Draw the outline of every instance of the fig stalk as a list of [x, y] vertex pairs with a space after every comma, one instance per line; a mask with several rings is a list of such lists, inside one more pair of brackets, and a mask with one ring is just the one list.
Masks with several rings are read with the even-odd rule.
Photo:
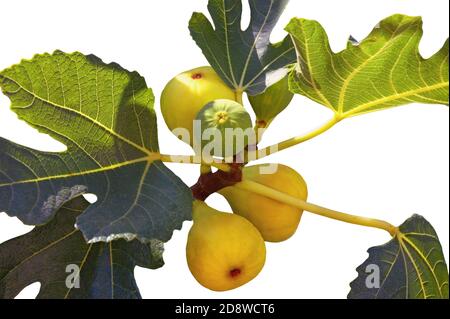
[[394, 238], [398, 233], [398, 228], [387, 222], [382, 220], [375, 219], [353, 215], [340, 212], [309, 203], [301, 199], [297, 198], [258, 183], [250, 181], [243, 181], [234, 185], [234, 187], [244, 190], [250, 191], [267, 197], [302, 209], [311, 213], [333, 219], [352, 224], [368, 227], [376, 228], [387, 231]]

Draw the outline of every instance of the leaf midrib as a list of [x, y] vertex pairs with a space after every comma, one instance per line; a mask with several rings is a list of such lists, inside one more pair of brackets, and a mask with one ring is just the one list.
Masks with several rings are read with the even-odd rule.
[[264, 20], [262, 24], [260, 29], [258, 31], [257, 35], [254, 40], [244, 65], [243, 71], [241, 77], [239, 87], [244, 87], [245, 74], [246, 74], [250, 63], [251, 57], [255, 48], [257, 43], [266, 24], [271, 11], [272, 11], [273, 4], [273, 0], [271, 0], [269, 9], [266, 15], [265, 14]]
[[227, 13], [226, 5], [225, 4], [225, 0], [222, 0], [222, 8], [224, 24], [225, 42], [226, 47], [227, 51], [227, 57], [228, 65], [232, 79], [233, 84], [236, 90], [238, 86], [235, 77], [231, 60], [231, 55], [229, 43], [228, 32], [228, 20], [226, 15]]
[[[385, 51], [403, 32], [399, 32], [400, 29], [405, 28], [411, 29], [410, 25], [404, 21], [401, 21], [394, 30], [390, 30], [391, 34], [384, 44], [374, 53], [366, 56], [362, 62], [353, 66], [348, 75], [344, 77], [337, 73], [334, 67], [333, 57], [339, 57], [341, 53], [336, 54], [330, 51], [326, 52], [330, 55], [331, 66], [338, 79], [339, 87], [334, 90], [339, 96], [338, 101], [332, 105], [324, 98], [321, 91], [316, 86], [314, 81], [315, 71], [312, 67], [308, 58], [310, 44], [305, 35], [305, 26], [298, 25], [295, 30], [297, 34], [293, 32], [294, 28], [289, 32], [292, 38], [298, 40], [294, 42], [296, 46], [297, 52], [302, 52], [298, 46], [300, 45], [306, 56], [304, 60], [297, 63], [304, 63], [309, 71], [309, 78], [302, 74], [305, 81], [311, 84], [314, 93], [309, 93], [302, 89], [301, 81], [297, 80], [298, 89], [303, 94], [324, 105], [330, 108], [341, 118], [345, 118], [381, 109], [394, 107], [398, 105], [392, 105], [382, 106], [387, 103], [405, 100], [408, 102], [414, 102], [427, 101], [432, 103], [448, 105], [448, 101], [444, 97], [435, 98], [424, 96], [424, 93], [433, 93], [439, 90], [448, 88], [449, 84], [448, 79], [444, 78], [442, 70], [448, 61], [444, 57], [440, 66], [441, 71], [438, 78], [433, 81], [435, 83], [428, 83], [424, 81], [416, 83], [416, 87], [402, 92], [394, 87], [391, 79], [392, 91], [386, 95], [382, 94], [380, 98], [358, 105], [350, 105], [346, 111], [345, 101], [351, 81], [362, 71], [366, 69], [367, 65]], [[420, 30], [418, 29], [407, 39], [408, 43], [414, 39]], [[421, 67], [425, 67], [424, 63], [419, 63], [419, 76], [422, 76]], [[391, 71], [390, 77], [392, 78], [392, 72], [398, 63], [399, 55]], [[400, 52], [400, 56], [404, 56], [405, 45]], [[343, 56], [340, 57], [346, 62]], [[426, 60], [418, 62], [425, 62]]]
[[9, 183], [0, 184], [0, 188], [22, 184], [32, 183], [36, 183], [58, 179], [70, 178], [72, 177], [89, 175], [98, 173], [117, 169], [126, 166], [128, 166], [144, 162], [150, 163], [154, 161], [154, 159], [150, 157], [145, 157], [137, 159], [130, 161], [128, 161], [117, 164], [107, 166], [75, 173], [50, 176], [13, 182]]
[[[271, 60], [264, 62], [261, 66], [261, 70], [257, 72], [255, 76], [247, 81], [245, 80], [251, 62], [251, 58], [263, 30], [266, 25], [270, 14], [273, 9], [274, 0], [270, 0], [270, 8], [268, 12], [264, 17], [264, 21], [255, 38], [251, 46], [246, 43], [243, 43], [250, 48], [244, 64], [243, 70], [240, 75], [235, 73], [233, 67], [233, 63], [231, 55], [231, 49], [229, 36], [229, 25], [227, 16], [227, 12], [235, 8], [226, 8], [225, 0], [221, 0], [218, 8], [220, 11], [219, 17], [223, 23], [224, 33], [224, 40], [226, 61], [219, 62], [214, 52], [209, 45], [209, 42], [206, 38], [205, 33], [202, 28], [198, 32], [191, 29], [191, 32], [195, 32], [201, 35], [204, 45], [210, 56], [214, 61], [222, 76], [228, 81], [230, 86], [238, 93], [244, 92], [255, 85], [255, 81], [269, 69], [274, 63], [294, 50], [294, 47], [292, 46], [279, 54], [274, 56]], [[269, 41], [268, 45], [268, 49], [272, 49], [273, 45]], [[216, 37], [220, 39], [220, 38], [217, 34], [217, 28], [214, 32]], [[240, 76], [239, 83], [235, 77]]]
[[[409, 251], [403, 241], [405, 241], [412, 247], [425, 263], [429, 269], [437, 286], [439, 291], [440, 297], [443, 297], [442, 290], [441, 292], [440, 282], [438, 279], [436, 274], [428, 260], [413, 242], [409, 239], [408, 239], [406, 235], [401, 234], [399, 237], [400, 244], [403, 246], [408, 253], [409, 258], [410, 257], [411, 261], [415, 266], [416, 271], [419, 277], [421, 275], [420, 274], [417, 269], [417, 266], [409, 252]], [[424, 296], [426, 300], [426, 292], [424, 289]]]
[[[417, 295], [421, 293], [422, 291], [424, 299], [427, 299], [427, 296], [425, 286], [425, 282], [422, 278], [422, 276], [417, 265], [414, 261], [413, 257], [412, 257], [410, 252], [404, 243], [399, 238], [400, 244], [401, 248], [402, 246], [402, 251], [406, 252], [406, 254], [408, 257], [413, 266], [414, 269], [418, 277], [419, 282], [421, 287], [421, 292], [420, 292], [413, 298], [417, 298]], [[405, 261], [405, 269], [407, 269], [406, 260]], [[404, 257], [406, 257], [405, 254]]]
[[[375, 296], [376, 297], [380, 292], [392, 269], [401, 251], [404, 259], [404, 267], [406, 275], [407, 273], [407, 266], [405, 258], [406, 257], [410, 260], [418, 277], [423, 293], [424, 299], [428, 299], [427, 293], [426, 291], [425, 282], [420, 271], [420, 267], [416, 263], [408, 248], [405, 243], [407, 243], [417, 252], [420, 257], [425, 263], [429, 269], [438, 288], [439, 293], [439, 297], [443, 298], [442, 287], [447, 283], [445, 282], [441, 283], [438, 279], [436, 274], [428, 260], [423, 254], [420, 250], [408, 237], [408, 235], [420, 236], [424, 236], [429, 237], [434, 240], [437, 240], [437, 238], [430, 234], [413, 232], [411, 233], [399, 233], [397, 237], [397, 241], [399, 242], [399, 249], [395, 255], [393, 262], [390, 266], [389, 270], [380, 287]], [[406, 282], [406, 287], [408, 287], [408, 278], [407, 274], [405, 278]], [[408, 289], [406, 289], [407, 295], [408, 293]]]
[[[136, 193], [136, 195], [133, 202], [125, 213], [119, 218], [113, 220], [108, 224], [102, 227], [102, 230], [120, 221], [121, 220], [126, 219], [129, 215], [134, 207], [136, 207], [139, 203], [138, 204], [139, 199], [142, 194], [142, 189], [145, 183], [145, 179], [147, 176], [148, 171], [150, 168], [151, 163], [149, 161], [144, 169], [139, 181], [138, 187]], [[149, 217], [150, 219], [150, 214], [146, 213]], [[130, 225], [132, 225], [131, 222]]]
[[342, 85], [341, 91], [340, 93], [337, 111], [340, 114], [342, 114], [344, 110], [344, 105], [345, 97], [348, 88], [351, 82], [361, 71], [366, 66], [374, 59], [380, 55], [391, 43], [392, 39], [394, 39], [398, 31], [403, 24], [399, 24], [390, 37], [386, 42], [376, 53], [372, 55], [368, 58], [361, 64], [351, 72]]
[[[305, 45], [304, 46], [306, 57], [306, 63], [309, 70], [310, 79], [309, 81], [317, 95], [318, 95], [320, 100], [328, 107], [332, 110], [336, 112], [335, 108], [332, 105], [328, 99], [322, 93], [317, 86], [317, 85], [313, 76], [314, 72], [313, 68], [311, 64], [310, 51], [309, 46], [309, 42], [303, 30], [303, 28], [300, 28], [299, 31], [302, 35], [303, 36]], [[292, 34], [291, 36], [295, 47], [297, 46], [294, 38]], [[300, 52], [300, 48], [296, 48], [296, 52]], [[302, 73], [306, 80], [306, 76]]]
[[255, 81], [275, 63], [280, 59], [289, 53], [294, 50], [294, 47], [291, 47], [278, 55], [278, 56], [275, 57], [260, 70], [242, 89], [243, 91], [247, 91], [246, 90], [254, 85]]
[[[402, 99], [422, 93], [427, 93], [436, 90], [444, 88], [449, 86], [449, 82], [447, 81], [445, 82], [439, 83], [429, 86], [423, 87], [416, 89], [407, 91], [397, 94], [390, 95], [361, 105], [353, 109], [342, 114], [343, 117], [349, 117], [365, 111], [371, 108], [384, 103], [393, 101], [398, 99]], [[443, 102], [445, 101], [440, 101]]]
[[77, 233], [80, 230], [76, 229], [75, 229], [70, 232], [62, 236], [56, 240], [50, 243], [44, 247], [35, 252], [31, 255], [21, 261], [11, 269], [7, 271], [5, 275], [0, 281], [8, 275], [13, 272], [17, 269], [22, 265], [34, 257], [49, 249], [59, 243], [63, 241]]

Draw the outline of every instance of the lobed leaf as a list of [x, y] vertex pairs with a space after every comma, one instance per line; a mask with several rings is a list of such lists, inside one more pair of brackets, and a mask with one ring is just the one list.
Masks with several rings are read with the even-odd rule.
[[[362, 265], [357, 268], [358, 276], [350, 285], [351, 290], [347, 298], [354, 299], [449, 299], [449, 274], [440, 242], [436, 233], [430, 223], [420, 216], [414, 215], [399, 227], [399, 234], [385, 245], [369, 248], [369, 257]], [[374, 268], [378, 270], [373, 279], [379, 282], [374, 286], [369, 277]]]
[[276, 44], [270, 44], [270, 36], [289, 0], [249, 0], [251, 15], [250, 25], [244, 32], [241, 28], [242, 0], [209, 0], [208, 9], [212, 18], [214, 26], [203, 13], [194, 13], [190, 21], [189, 26], [192, 37], [203, 52], [209, 63], [228, 85], [239, 92], [246, 92], [253, 96], [261, 93], [285, 76], [287, 72], [287, 65], [295, 62], [295, 51], [289, 36], [281, 42]]
[[298, 56], [297, 70], [290, 74], [290, 89], [294, 92], [305, 96], [333, 110], [340, 118], [344, 118], [370, 112], [402, 105], [414, 102], [434, 104], [448, 104], [449, 96], [449, 66], [448, 59], [449, 45], [447, 40], [443, 48], [429, 59], [424, 59], [419, 52], [419, 45], [423, 32], [421, 18], [402, 15], [393, 15], [380, 22], [368, 37], [360, 43], [350, 41], [346, 49], [338, 53], [332, 52], [326, 32], [318, 22], [304, 19], [293, 19], [286, 28], [293, 40]]
[[105, 64], [99, 58], [78, 53], [68, 54], [58, 51], [53, 54], [36, 55], [32, 60], [25, 60], [0, 73], [0, 87], [11, 100], [11, 109], [22, 119], [40, 131], [48, 134], [67, 146], [67, 151], [60, 153], [40, 152], [0, 138], [0, 212], [5, 211], [11, 216], [16, 216], [25, 223], [34, 225], [47, 223], [64, 203], [86, 192], [94, 193], [98, 197], [98, 201], [77, 218], [76, 224], [88, 241], [107, 241], [118, 238], [132, 239], [136, 237], [145, 242], [152, 239], [169, 240], [174, 229], [181, 227], [183, 221], [191, 218], [191, 193], [188, 187], [159, 161], [155, 112], [153, 108], [154, 96], [142, 77], [135, 72], [129, 72], [115, 64]]
[[12, 299], [25, 287], [35, 282], [40, 282], [41, 288], [37, 298], [54, 299], [137, 299], [141, 297], [134, 277], [134, 267], [139, 266], [154, 269], [161, 267], [164, 263], [162, 257], [163, 247], [162, 243], [154, 240], [147, 244], [143, 244], [137, 241], [127, 242], [122, 240], [106, 243], [86, 244], [81, 232], [73, 228], [76, 219], [89, 205], [82, 196], [74, 199], [64, 205], [57, 213], [54, 219], [44, 226], [38, 226], [29, 233], [11, 240], [0, 245], [0, 298]]

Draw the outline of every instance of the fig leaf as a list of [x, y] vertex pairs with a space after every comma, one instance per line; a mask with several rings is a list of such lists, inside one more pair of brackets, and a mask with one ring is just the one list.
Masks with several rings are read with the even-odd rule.
[[431, 224], [421, 216], [414, 215], [399, 227], [399, 232], [391, 241], [384, 245], [368, 249], [369, 257], [362, 265], [357, 268], [358, 276], [350, 285], [351, 290], [347, 298], [351, 299], [449, 299], [449, 274], [439, 239]]
[[250, 95], [256, 95], [261, 93], [284, 77], [288, 71], [287, 65], [294, 63], [296, 57], [294, 48], [288, 35], [279, 43], [274, 44], [270, 43], [270, 36], [289, 0], [249, 0], [251, 15], [250, 25], [244, 32], [241, 28], [242, 0], [209, 0], [208, 9], [213, 21], [214, 27], [203, 13], [194, 13], [190, 21], [189, 26], [192, 37], [200, 48], [210, 64], [226, 83], [232, 88], [239, 92], [246, 92]]
[[22, 236], [15, 238], [0, 245], [0, 299], [12, 299], [25, 287], [35, 282], [40, 282], [41, 288], [37, 298], [42, 299], [137, 299], [141, 298], [134, 276], [134, 267], [138, 266], [154, 269], [162, 267], [164, 263], [162, 258], [163, 248], [162, 242], [153, 240], [145, 245], [136, 240], [128, 242], [122, 239], [107, 243], [87, 244], [80, 231], [76, 230], [73, 226], [77, 217], [89, 206], [88, 202], [81, 196], [73, 199], [60, 208], [53, 219], [44, 226], [37, 226], [30, 232]]
[[341, 118], [349, 117], [415, 102], [422, 103], [448, 105], [449, 93], [449, 63], [448, 58], [449, 48], [448, 39], [440, 51], [427, 60], [419, 54], [419, 45], [423, 32], [421, 18], [402, 15], [393, 15], [380, 22], [362, 42], [349, 41], [346, 49], [338, 53], [332, 52], [326, 32], [318, 22], [305, 19], [293, 18], [286, 28], [293, 39], [298, 57], [297, 67], [290, 75], [290, 89], [295, 93], [301, 94], [331, 109]]
[[137, 72], [130, 72], [115, 64], [106, 64], [94, 56], [77, 53], [67, 54], [56, 50], [55, 54], [38, 55], [0, 72], [0, 86], [11, 101], [11, 108], [22, 120], [66, 145], [67, 151], [59, 153], [42, 152], [15, 144], [0, 137], [0, 212], [4, 211], [29, 225], [40, 225], [50, 221], [58, 209], [71, 199], [87, 192], [95, 194], [99, 200], [77, 218], [76, 224], [88, 242], [107, 241], [119, 238], [131, 239], [136, 238], [144, 242], [154, 239], [165, 241], [170, 239], [174, 230], [180, 228], [183, 222], [191, 218], [192, 210], [192, 196], [188, 187], [157, 159], [158, 147], [155, 112], [153, 108], [154, 95]]

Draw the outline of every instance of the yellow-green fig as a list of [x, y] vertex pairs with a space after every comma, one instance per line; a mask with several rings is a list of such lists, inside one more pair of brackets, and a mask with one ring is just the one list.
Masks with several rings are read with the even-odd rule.
[[205, 155], [213, 155], [219, 157], [230, 157], [243, 151], [250, 141], [255, 142], [254, 131], [252, 127], [252, 121], [250, 116], [243, 106], [235, 101], [223, 99], [219, 99], [209, 103], [199, 111], [196, 118], [201, 126], [201, 130], [203, 135], [200, 143]]
[[[271, 242], [280, 242], [288, 239], [296, 232], [303, 212], [301, 209], [277, 201], [249, 191], [240, 189], [235, 186], [223, 188], [220, 192], [228, 201], [234, 213], [246, 218], [253, 223], [260, 232], [265, 240]], [[272, 188], [302, 200], [306, 200], [308, 193], [307, 186], [302, 176], [293, 169], [285, 165], [277, 164], [274, 168], [274, 172], [269, 171], [267, 165], [248, 166], [243, 169], [243, 180], [249, 180]], [[273, 174], [264, 174], [269, 172]]]
[[[217, 99], [235, 99], [235, 93], [231, 88], [227, 86], [211, 67], [205, 66], [181, 73], [168, 82], [162, 93], [161, 98], [161, 111], [168, 128], [173, 132], [178, 129], [186, 129], [190, 136], [184, 136], [183, 141], [187, 142], [192, 145], [193, 141], [193, 122], [200, 109], [210, 102]], [[185, 141], [186, 137], [190, 141]]]
[[248, 97], [254, 111], [257, 117], [257, 122], [258, 126], [264, 128], [268, 126], [276, 116], [280, 113], [289, 105], [293, 98], [294, 94], [290, 92], [288, 85], [288, 76], [285, 77], [268, 88], [262, 93], [258, 95]]
[[249, 221], [235, 214], [220, 212], [199, 201], [194, 201], [193, 214], [194, 223], [189, 233], [186, 251], [187, 261], [190, 271], [198, 282], [205, 287], [214, 291], [225, 291], [237, 288], [249, 282], [259, 274], [265, 264], [266, 254], [265, 243], [260, 233]]

